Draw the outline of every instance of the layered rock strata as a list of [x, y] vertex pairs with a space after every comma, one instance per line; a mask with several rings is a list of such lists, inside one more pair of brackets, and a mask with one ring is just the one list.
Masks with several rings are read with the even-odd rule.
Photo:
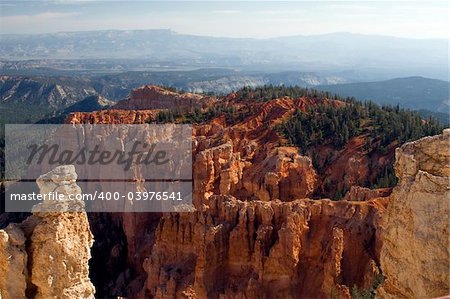
[[[202, 200], [213, 194], [229, 194], [241, 199], [252, 199], [269, 200], [277, 198], [285, 200], [322, 195], [326, 197], [333, 196], [337, 189], [343, 192], [354, 186], [360, 186], [375, 180], [377, 174], [393, 160], [395, 145], [389, 146], [386, 155], [368, 155], [364, 145], [366, 141], [365, 136], [352, 137], [344, 148], [337, 150], [331, 146], [321, 146], [315, 149], [316, 161], [322, 168], [319, 176], [310, 158], [299, 154], [297, 147], [283, 146], [286, 142], [277, 131], [277, 125], [287, 119], [298, 109], [304, 111], [317, 106], [344, 106], [345, 102], [323, 98], [304, 97], [298, 98], [280, 98], [265, 102], [239, 101], [234, 93], [217, 99], [194, 94], [173, 92], [157, 86], [145, 86], [132, 91], [129, 98], [119, 102], [110, 110], [87, 113], [73, 113], [66, 119], [66, 123], [75, 124], [141, 124], [155, 119], [160, 110], [187, 111], [197, 108], [202, 110], [219, 105], [235, 108], [235, 116], [241, 113], [246, 117], [229, 122], [222, 115], [202, 124], [194, 125], [193, 157], [195, 189], [197, 199]], [[336, 187], [329, 190], [330, 185]]]
[[[448, 218], [448, 184], [448, 135], [423, 139], [414, 145], [407, 145], [397, 151], [397, 173], [401, 182], [389, 200], [390, 189], [372, 190], [356, 187], [373, 178], [377, 169], [381, 169], [390, 163], [396, 144], [390, 144], [385, 155], [367, 155], [364, 135], [354, 137], [340, 150], [324, 147], [315, 148], [318, 158], [317, 163], [326, 165], [319, 175], [314, 168], [311, 159], [301, 155], [295, 147], [283, 146], [284, 142], [277, 133], [276, 126], [298, 109], [305, 111], [313, 105], [346, 105], [342, 102], [306, 97], [295, 99], [282, 98], [262, 103], [245, 103], [234, 101], [231, 95], [221, 101], [239, 109], [244, 106], [252, 110], [249, 115], [234, 123], [221, 116], [194, 127], [193, 145], [194, 213], [176, 213], [160, 215], [122, 213], [116, 216], [126, 235], [129, 265], [139, 276], [129, 285], [128, 296], [139, 298], [305, 298], [350, 297], [352, 288], [370, 291], [381, 270], [386, 278], [379, 296], [410, 298], [440, 296], [449, 288], [444, 268], [448, 271], [448, 227], [444, 226]], [[99, 118], [95, 112], [69, 117], [68, 123], [126, 123], [126, 114], [110, 111], [107, 118]], [[334, 202], [326, 199], [316, 200], [306, 199], [324, 190], [324, 176], [330, 179], [329, 184], [343, 190], [350, 189], [344, 201]], [[149, 109], [162, 106], [131, 106], [129, 99], [124, 109]], [[127, 284], [121, 274], [113, 285]], [[387, 205], [390, 211], [381, 232], [382, 223]], [[131, 117], [132, 124], [147, 121]], [[179, 109], [174, 99], [169, 109]], [[154, 88], [152, 92], [168, 93]], [[132, 114], [148, 110], [133, 110]], [[401, 252], [406, 252], [404, 260]]]
[[157, 86], [147, 85], [140, 88], [134, 89], [128, 98], [119, 102], [113, 107], [114, 109], [139, 110], [162, 109], [172, 109], [175, 107], [182, 111], [192, 111], [195, 109], [203, 109], [213, 104], [214, 100], [213, 98], [191, 93], [184, 93], [180, 94]]
[[378, 293], [380, 298], [429, 298], [438, 297], [450, 294], [450, 233], [449, 226], [450, 204], [450, 129], [446, 129], [442, 135], [427, 137], [404, 145], [396, 150], [395, 169], [399, 182], [393, 191], [384, 221], [382, 232], [383, 244], [380, 257], [382, 270], [385, 277], [385, 281]]
[[39, 177], [37, 181], [41, 193], [57, 192], [65, 197], [58, 205], [58, 208], [66, 208], [81, 210], [78, 212], [60, 212], [55, 209], [54, 204], [46, 201], [36, 206], [32, 215], [20, 224], [11, 224], [5, 229], [0, 231], [0, 293], [2, 299], [31, 298], [94, 298], [95, 289], [90, 280], [88, 262], [90, 258], [90, 248], [93, 243], [93, 239], [86, 214], [81, 211], [83, 207], [80, 203], [66, 201], [68, 194], [77, 194], [82, 191], [75, 183], [77, 177], [74, 166], [60, 166], [48, 173]]
[[148, 274], [145, 286], [138, 297], [158, 298], [326, 298], [333, 294], [348, 298], [353, 284], [368, 289], [379, 272], [377, 265], [380, 242], [376, 234], [387, 200], [381, 198], [366, 202], [358, 202], [321, 200], [317, 201], [305, 199], [288, 202], [274, 201], [268, 202], [258, 201], [244, 202], [230, 196], [210, 196], [208, 208], [192, 213], [167, 214], [162, 217], [155, 233], [155, 242], [150, 255], [143, 265]]

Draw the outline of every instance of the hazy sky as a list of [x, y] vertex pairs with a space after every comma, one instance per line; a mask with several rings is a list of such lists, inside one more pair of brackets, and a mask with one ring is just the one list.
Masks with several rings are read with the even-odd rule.
[[55, 0], [51, 1], [34, 1], [0, 1], [1, 20], [0, 25], [0, 33], [35, 33], [108, 29], [144, 29], [169, 28], [180, 33], [215, 36], [240, 37], [254, 37], [259, 38], [292, 35], [309, 35], [336, 32], [345, 32], [386, 35], [417, 38], [450, 38], [449, 29], [449, 1], [291, 1], [287, 2], [253, 1], [181, 1], [132, 1]]

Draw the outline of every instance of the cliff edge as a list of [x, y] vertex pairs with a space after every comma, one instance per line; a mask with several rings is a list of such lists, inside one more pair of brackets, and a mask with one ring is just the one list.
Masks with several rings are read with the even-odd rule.
[[383, 241], [380, 258], [381, 266], [386, 281], [378, 291], [378, 298], [429, 298], [450, 295], [450, 247], [449, 236], [450, 194], [450, 129], [445, 129], [443, 134], [431, 137], [427, 137], [406, 144], [396, 150], [396, 158], [395, 169], [399, 182], [393, 191], [383, 223], [381, 234]]
[[[91, 258], [90, 249], [93, 243], [93, 237], [90, 230], [86, 212], [42, 212], [47, 210], [48, 203], [40, 203], [33, 214], [20, 224], [11, 223], [4, 230], [0, 230], [0, 298], [4, 299], [29, 298], [41, 299], [56, 298], [94, 298], [95, 289], [88, 276], [89, 272], [88, 260]], [[75, 182], [77, 177], [74, 166], [58, 166], [48, 173], [39, 177], [37, 181], [41, 193], [47, 193], [53, 191], [64, 195], [81, 193], [81, 190]]]

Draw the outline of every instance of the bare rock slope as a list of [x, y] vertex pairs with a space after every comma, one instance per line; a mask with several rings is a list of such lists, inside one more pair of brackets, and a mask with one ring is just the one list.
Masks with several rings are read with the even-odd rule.
[[138, 110], [161, 109], [170, 109], [177, 106], [180, 110], [191, 111], [195, 108], [204, 108], [210, 105], [214, 102], [210, 97], [205, 97], [197, 94], [187, 93], [180, 94], [157, 86], [147, 85], [132, 91], [130, 97], [117, 103], [114, 107], [114, 109]]
[[384, 227], [382, 231], [383, 245], [381, 252], [381, 266], [386, 279], [378, 293], [380, 298], [426, 298], [450, 295], [450, 251], [449, 226], [450, 204], [450, 129], [446, 129], [442, 135], [428, 137], [409, 143], [397, 149], [395, 169], [399, 182], [393, 191], [384, 221]]
[[[82, 212], [69, 212], [43, 211], [49, 208], [47, 203], [40, 203], [32, 215], [20, 224], [11, 224], [4, 230], [0, 230], [0, 297], [4, 299], [29, 298], [43, 299], [54, 298], [94, 298], [95, 289], [88, 276], [89, 272], [88, 261], [90, 257], [90, 247], [94, 244], [86, 213]], [[77, 177], [74, 166], [61, 166], [38, 178], [38, 185], [42, 194], [54, 191], [64, 195], [81, 193], [81, 189], [74, 183]]]
[[[386, 279], [378, 293], [379, 297], [423, 298], [448, 294], [448, 273], [449, 263], [448, 244], [449, 132], [410, 143], [397, 150], [396, 172], [400, 181], [391, 197], [388, 189], [374, 190], [352, 187], [343, 201], [335, 202], [325, 199], [314, 200], [308, 199], [323, 188], [323, 179], [315, 170], [310, 158], [300, 155], [295, 147], [283, 146], [275, 127], [298, 109], [304, 111], [316, 105], [346, 105], [342, 102], [304, 97], [295, 99], [282, 98], [260, 103], [235, 101], [233, 94], [220, 100], [223, 105], [230, 105], [242, 112], [250, 111], [244, 118], [231, 121], [222, 116], [194, 126], [193, 147], [194, 212], [157, 215], [122, 213], [117, 220], [125, 235], [129, 269], [139, 274], [127, 295], [133, 298], [272, 298], [306, 298], [349, 297], [353, 287], [373, 291], [375, 278], [382, 272]], [[143, 123], [160, 109], [166, 109], [158, 99], [170, 97], [170, 108], [190, 110], [192, 101], [180, 102], [180, 96], [157, 88], [143, 87], [117, 107], [126, 110], [111, 110], [102, 116], [98, 113], [71, 114], [66, 123]], [[386, 156], [368, 158], [364, 148], [364, 135], [352, 138], [325, 170], [335, 186], [350, 187], [360, 185], [372, 175], [374, 166], [382, 167], [393, 155], [396, 145], [392, 143]], [[319, 155], [325, 157], [328, 149], [317, 148]], [[112, 285], [127, 284], [118, 278]], [[194, 108], [205, 107], [201, 101]]]
[[352, 285], [370, 287], [377, 272], [377, 247], [376, 230], [386, 201], [382, 199], [373, 200], [369, 202], [359, 202], [299, 199], [291, 202], [271, 201], [241, 201], [231, 196], [220, 196], [214, 195], [209, 198], [209, 205], [206, 209], [192, 213], [167, 214], [162, 218], [156, 231], [156, 240], [150, 255], [144, 262], [144, 268], [148, 275], [145, 286], [137, 298], [328, 298], [334, 293], [348, 299]]

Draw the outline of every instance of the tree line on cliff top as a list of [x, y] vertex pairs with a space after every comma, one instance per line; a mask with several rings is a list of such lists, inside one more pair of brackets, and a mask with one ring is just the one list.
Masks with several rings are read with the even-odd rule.
[[159, 124], [170, 123], [178, 123], [183, 124], [202, 123], [207, 122], [217, 117], [221, 116], [225, 116], [225, 121], [228, 125], [232, 125], [238, 122], [243, 121], [248, 115], [249, 117], [251, 111], [249, 106], [245, 109], [238, 109], [233, 106], [226, 106], [222, 104], [218, 104], [203, 111], [197, 108], [195, 108], [192, 112], [188, 112], [176, 110], [163, 110], [158, 113], [155, 118], [149, 119], [146, 123], [155, 123]]
[[[324, 165], [318, 162], [315, 149], [319, 146], [328, 146], [340, 151], [354, 136], [364, 136], [364, 148], [368, 155], [377, 154], [386, 155], [389, 149], [397, 147], [406, 142], [442, 132], [443, 127], [432, 118], [424, 119], [416, 112], [395, 106], [380, 106], [371, 102], [360, 102], [351, 97], [343, 98], [327, 92], [293, 86], [279, 86], [267, 85], [260, 87], [245, 87], [235, 92], [236, 100], [262, 102], [284, 97], [294, 98], [305, 97], [321, 100], [326, 99], [343, 101], [345, 105], [325, 105], [323, 101], [318, 101], [318, 105], [309, 107], [306, 111], [297, 110], [283, 123], [277, 127], [282, 139], [293, 145], [298, 147], [300, 152], [311, 157], [315, 168], [320, 172]], [[200, 123], [207, 122], [216, 117], [223, 116], [228, 126], [242, 121], [251, 114], [251, 105], [244, 105], [239, 109], [233, 106], [220, 103], [206, 110], [195, 109], [191, 112], [172, 111], [166, 110], [160, 112], [154, 119], [150, 119], [148, 123]], [[384, 169], [380, 170], [375, 181], [367, 184], [368, 187], [390, 187], [396, 184], [396, 180], [393, 170], [393, 156], [392, 161]], [[3, 155], [0, 151], [0, 167], [3, 176], [4, 164]], [[341, 197], [347, 190], [336, 190], [335, 198]], [[0, 150], [4, 148], [3, 133], [0, 139]]]
[[[344, 107], [320, 106], [311, 107], [305, 112], [298, 110], [285, 122], [279, 126], [279, 130], [290, 143], [298, 147], [301, 153], [311, 157], [315, 168], [320, 174], [326, 165], [319, 163], [315, 149], [319, 146], [326, 145], [339, 150], [343, 149], [352, 137], [363, 136], [364, 143], [363, 147], [369, 157], [373, 155], [387, 156], [391, 161], [381, 170], [371, 170], [377, 172], [376, 178], [371, 182], [367, 182], [367, 187], [378, 188], [394, 187], [397, 182], [393, 167], [393, 149], [406, 142], [426, 136], [439, 134], [443, 128], [432, 119], [423, 120], [416, 112], [389, 106], [379, 106], [370, 102], [364, 103], [349, 100]], [[338, 199], [342, 197], [347, 190], [336, 189], [333, 198]], [[390, 148], [392, 154], [387, 154]]]
[[237, 100], [254, 100], [260, 102], [269, 101], [275, 99], [284, 97], [293, 98], [307, 97], [314, 98], [324, 98], [338, 100], [343, 100], [339, 96], [326, 91], [321, 91], [313, 89], [308, 88], [304, 88], [297, 86], [273, 85], [266, 85], [259, 87], [244, 87], [236, 92], [236, 96]]
[[309, 147], [321, 145], [325, 143], [333, 145], [337, 149], [343, 148], [353, 136], [364, 135], [366, 140], [365, 146], [368, 151], [376, 149], [384, 153], [390, 144], [394, 142], [398, 145], [426, 136], [438, 134], [442, 131], [442, 127], [431, 118], [424, 120], [415, 112], [390, 106], [379, 106], [370, 102], [362, 103], [348, 99], [343, 107], [335, 107], [328, 105], [311, 106], [305, 112], [298, 109], [289, 119], [280, 126], [280, 130], [290, 142], [298, 147], [305, 153]]
[[[321, 100], [317, 106], [310, 106], [306, 111], [296, 110], [290, 118], [278, 127], [279, 130], [290, 143], [297, 146], [305, 154], [308, 148], [326, 144], [332, 145], [337, 149], [343, 148], [352, 137], [364, 135], [366, 140], [365, 146], [368, 151], [376, 149], [385, 154], [388, 146], [394, 142], [398, 145], [426, 136], [439, 134], [444, 127], [431, 117], [424, 119], [416, 112], [396, 106], [386, 105], [380, 106], [372, 102], [360, 102], [352, 97], [343, 98], [328, 92], [294, 86], [282, 86], [267, 85], [260, 87], [244, 87], [235, 93], [237, 101], [252, 101], [262, 102], [284, 97], [295, 98], [305, 97], [319, 99], [341, 100], [345, 105], [334, 106], [325, 104]], [[153, 119], [149, 120], [150, 123], [166, 123], [170, 122], [185, 123], [203, 123], [219, 116], [224, 116], [228, 124], [232, 124], [244, 120], [251, 112], [250, 108], [240, 109], [222, 104], [218, 104], [204, 111], [195, 108], [193, 112], [185, 112], [168, 110], [162, 111]]]
[[[245, 87], [235, 92], [235, 101], [262, 102], [284, 97], [293, 98], [307, 97], [318, 100], [316, 106], [311, 106], [305, 111], [298, 109], [284, 122], [276, 128], [281, 136], [280, 145], [286, 143], [298, 147], [301, 154], [311, 156], [315, 168], [319, 173], [326, 168], [326, 163], [319, 163], [316, 150], [318, 146], [324, 146], [331, 147], [338, 151], [342, 150], [353, 137], [361, 136], [364, 142], [362, 146], [368, 156], [375, 155], [388, 156], [390, 161], [383, 169], [373, 170], [377, 172], [374, 180], [365, 184], [369, 187], [381, 188], [394, 186], [397, 182], [393, 168], [393, 149], [406, 142], [426, 136], [439, 134], [443, 128], [438, 122], [431, 118], [423, 119], [417, 112], [395, 106], [386, 105], [380, 106], [372, 102], [360, 102], [352, 97], [343, 98], [328, 92], [294, 86], [279, 86], [267, 85], [260, 87]], [[224, 116], [228, 125], [244, 120], [251, 112], [248, 105], [245, 110], [219, 104], [204, 111], [197, 109], [192, 112], [162, 111], [150, 122], [163, 123], [171, 122], [186, 123], [200, 123], [207, 122], [218, 116]], [[324, 99], [342, 101], [344, 105], [328, 105]], [[342, 197], [346, 191], [336, 189], [333, 198], [338, 199]]]
[[[396, 106], [386, 105], [380, 106], [372, 102], [361, 102], [352, 97], [344, 98], [325, 92], [297, 87], [268, 85], [263, 87], [251, 88], [244, 88], [237, 92], [238, 100], [268, 101], [286, 96], [292, 98], [307, 97], [322, 100], [326, 99], [339, 100], [346, 104], [337, 106], [328, 105], [323, 101], [318, 101], [318, 105], [309, 107], [306, 111], [297, 109], [290, 118], [276, 128], [289, 144], [297, 146], [302, 154], [310, 156], [315, 168], [319, 173], [326, 168], [326, 163], [320, 163], [316, 150], [318, 146], [329, 146], [338, 151], [343, 149], [353, 137], [362, 136], [364, 141], [363, 147], [368, 156], [375, 155], [387, 155], [389, 151], [407, 142], [427, 136], [439, 134], [444, 127], [431, 117], [424, 119], [416, 112]], [[393, 167], [393, 154], [389, 155], [390, 162], [381, 170], [372, 170], [377, 172], [375, 179], [371, 182], [367, 182], [367, 187], [376, 188], [394, 187], [397, 182]], [[342, 197], [347, 190], [340, 190], [335, 188], [333, 198], [338, 199]]]
[[253, 100], [258, 102], [271, 100], [284, 97], [295, 98], [305, 97], [322, 100], [327, 99], [343, 101], [346, 104], [337, 106], [329, 105], [322, 101], [318, 101], [318, 105], [309, 107], [306, 111], [297, 110], [286, 122], [279, 126], [279, 130], [290, 142], [298, 147], [304, 154], [309, 147], [325, 144], [331, 144], [339, 150], [353, 137], [365, 134], [367, 142], [365, 146], [368, 150], [376, 148], [382, 152], [386, 152], [386, 147], [394, 142], [398, 145], [426, 136], [439, 134], [444, 127], [431, 117], [424, 119], [415, 111], [403, 109], [398, 106], [386, 105], [380, 106], [370, 101], [364, 102], [357, 101], [353, 96], [344, 98], [328, 92], [294, 86], [280, 86], [266, 85], [261, 87], [245, 87], [235, 93], [238, 101]]

